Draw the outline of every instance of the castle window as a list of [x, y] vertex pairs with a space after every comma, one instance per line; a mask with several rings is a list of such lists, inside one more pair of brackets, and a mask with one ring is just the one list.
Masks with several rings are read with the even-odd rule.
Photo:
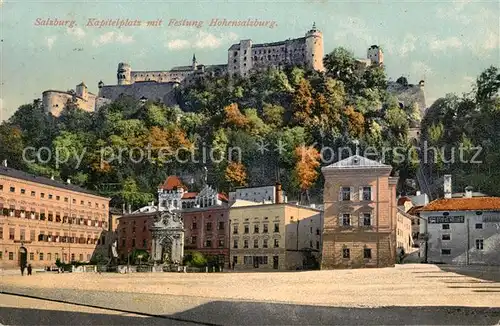
[[237, 56], [238, 54], [238, 52], [236, 50], [234, 53], [234, 56]]
[[232, 61], [235, 63], [238, 61], [235, 59]]
[[246, 55], [244, 58], [244, 61], [248, 60], [247, 59]]
[[247, 50], [244, 50], [244, 54], [247, 54]]
[[258, 60], [257, 56], [254, 56], [254, 60], [257, 61]]
[[268, 60], [271, 60], [271, 55], [268, 55]]

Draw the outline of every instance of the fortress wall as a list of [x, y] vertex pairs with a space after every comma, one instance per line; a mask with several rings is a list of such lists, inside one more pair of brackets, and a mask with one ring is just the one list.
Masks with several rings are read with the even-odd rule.
[[155, 81], [161, 83], [166, 83], [176, 81], [180, 82], [193, 72], [191, 71], [137, 71], [135, 72], [131, 72], [131, 79], [132, 83], [136, 82], [151, 81]]
[[48, 91], [43, 93], [43, 97], [42, 101], [45, 113], [52, 113], [55, 117], [59, 116], [66, 105], [67, 101], [72, 99], [72, 95], [62, 92]]
[[168, 83], [146, 82], [141, 82], [128, 85], [117, 85], [103, 86], [99, 91], [99, 97], [111, 100], [116, 100], [121, 94], [133, 97], [138, 100], [144, 97], [152, 101], [158, 100], [167, 105], [176, 105], [174, 94], [176, 83]]

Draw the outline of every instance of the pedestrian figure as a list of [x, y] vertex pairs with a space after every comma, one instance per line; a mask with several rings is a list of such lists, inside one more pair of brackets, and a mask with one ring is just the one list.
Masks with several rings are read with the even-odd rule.
[[27, 269], [27, 271], [28, 275], [32, 275], [32, 268], [31, 264], [28, 264]]
[[24, 271], [26, 267], [25, 265], [21, 265], [21, 275], [24, 276]]

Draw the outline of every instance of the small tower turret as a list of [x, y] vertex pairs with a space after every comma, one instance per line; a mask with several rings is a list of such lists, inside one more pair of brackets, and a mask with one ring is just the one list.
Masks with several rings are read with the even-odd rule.
[[98, 86], [99, 90], [100, 89], [104, 86], [104, 83], [101, 81], [103, 80], [99, 81]]
[[383, 64], [383, 53], [381, 48], [377, 45], [373, 45], [369, 47], [367, 51], [367, 59], [369, 59], [370, 60], [372, 64], [378, 65]]
[[119, 63], [117, 73], [117, 81], [118, 85], [127, 85], [131, 84], [131, 68], [129, 64], [125, 63]]
[[306, 53], [305, 64], [308, 68], [316, 70], [321, 72], [324, 71], [323, 60], [324, 55], [323, 38], [322, 32], [317, 29], [315, 23], [312, 24], [312, 29], [307, 32], [305, 36], [306, 38]]
[[192, 63], [192, 69], [195, 70], [197, 69], [197, 62], [195, 54], [193, 54]]
[[81, 83], [76, 86], [76, 95], [84, 99], [87, 99], [88, 90], [86, 84], [82, 81]]

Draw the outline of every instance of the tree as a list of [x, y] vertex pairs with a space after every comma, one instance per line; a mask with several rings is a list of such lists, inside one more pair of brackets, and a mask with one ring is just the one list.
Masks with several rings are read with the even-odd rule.
[[245, 166], [240, 162], [230, 162], [227, 167], [226, 169], [225, 176], [226, 181], [232, 186], [230, 187], [246, 186], [247, 184], [247, 175]]
[[273, 105], [266, 103], [265, 102], [263, 109], [263, 118], [264, 122], [271, 126], [275, 128], [280, 128], [283, 124], [283, 118], [285, 111], [285, 110], [282, 106], [278, 105]]
[[133, 177], [127, 177], [124, 181], [122, 187], [122, 191], [119, 193], [123, 203], [129, 204], [134, 207], [138, 207], [143, 206], [150, 202], [154, 200], [153, 194], [141, 192], [136, 182]]
[[314, 101], [312, 97], [312, 91], [310, 83], [306, 79], [302, 79], [302, 80], [298, 86], [298, 88], [294, 93], [291, 105], [293, 116], [294, 121], [299, 125], [305, 125], [309, 120], [311, 116], [313, 107]]
[[298, 181], [301, 192], [301, 198], [304, 193], [306, 196], [308, 202], [309, 200], [309, 196], [308, 191], [312, 186], [316, 180], [319, 174], [317, 169], [320, 165], [320, 155], [318, 151], [313, 147], [308, 147], [303, 145], [295, 148], [296, 163], [295, 170], [295, 174]]
[[241, 129], [246, 129], [248, 126], [249, 121], [245, 115], [241, 113], [236, 103], [232, 103], [234, 104], [229, 105], [224, 108], [225, 116], [225, 125], [230, 128]]
[[328, 73], [332, 77], [341, 81], [345, 84], [352, 84], [353, 80], [353, 75], [355, 71], [355, 61], [354, 56], [352, 52], [342, 47], [338, 47], [324, 57], [324, 66]]
[[0, 164], [3, 160], [7, 160], [10, 167], [20, 169], [26, 164], [23, 161], [23, 154], [24, 144], [22, 136], [22, 132], [20, 128], [15, 126], [10, 125], [3, 122], [0, 126]]
[[346, 116], [347, 122], [348, 132], [351, 137], [355, 139], [361, 138], [364, 134], [365, 123], [364, 116], [360, 113], [356, 111], [355, 110], [352, 106], [349, 106], [345, 109], [344, 114], [345, 118]]

